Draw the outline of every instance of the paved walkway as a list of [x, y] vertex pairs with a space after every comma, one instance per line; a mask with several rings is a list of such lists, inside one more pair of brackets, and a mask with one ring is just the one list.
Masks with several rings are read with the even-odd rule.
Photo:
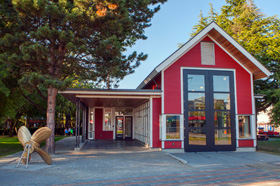
[[[19, 168], [15, 168], [20, 155], [20, 153], [4, 158], [0, 159], [0, 185], [70, 185], [155, 185], [269, 185], [280, 185], [280, 157], [262, 153], [221, 152], [185, 153], [172, 154], [172, 156], [162, 151], [152, 151], [146, 148], [136, 141], [118, 141], [114, 144], [113, 141], [91, 141], [79, 152], [73, 152], [75, 138], [69, 137], [57, 142], [56, 145], [56, 154], [52, 155], [53, 161], [53, 165], [46, 165], [36, 153], [32, 154], [32, 158], [28, 168], [21, 164]], [[183, 164], [175, 158], [186, 160], [189, 163]]]

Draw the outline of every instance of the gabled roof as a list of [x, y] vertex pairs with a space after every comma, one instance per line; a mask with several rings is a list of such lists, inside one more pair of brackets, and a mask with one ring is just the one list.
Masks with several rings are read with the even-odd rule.
[[219, 26], [214, 22], [212, 22], [206, 27], [186, 43], [180, 48], [172, 54], [155, 68], [141, 84], [137, 88], [138, 90], [142, 88], [161, 71], [167, 68], [175, 62], [192, 48], [204, 38], [207, 36], [209, 37], [233, 58], [241, 64], [246, 69], [253, 74], [254, 80], [260, 79], [268, 76], [272, 73], [265, 67], [253, 56], [227, 33]]

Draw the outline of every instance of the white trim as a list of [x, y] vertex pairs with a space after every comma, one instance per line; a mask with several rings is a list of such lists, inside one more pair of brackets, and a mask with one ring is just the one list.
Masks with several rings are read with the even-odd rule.
[[204, 70], [219, 71], [235, 71], [235, 69], [229, 68], [220, 68], [206, 67], [189, 67], [181, 66], [181, 69], [187, 69], [200, 70]]
[[[163, 114], [161, 115], [162, 117], [162, 140], [165, 141], [183, 141], [184, 139], [184, 125], [183, 118], [184, 120], [184, 115], [180, 114]], [[179, 116], [180, 121], [179, 126], [179, 131], [180, 129], [179, 133], [180, 137], [179, 139], [166, 139], [166, 116]]]
[[166, 115], [162, 115], [162, 141], [165, 141], [166, 139]]
[[185, 102], [184, 97], [184, 90], [183, 75], [183, 70], [181, 66], [180, 72], [180, 76], [181, 80], [180, 78], [181, 83], [180, 81], [181, 85], [181, 114], [184, 115], [184, 100]]
[[236, 147], [239, 147], [238, 140], [240, 139], [239, 136], [239, 131], [238, 118], [239, 120], [238, 116], [240, 116], [236, 114], [235, 116], [236, 126], [235, 124], [236, 128]]
[[256, 131], [257, 131], [256, 126], [256, 120], [255, 119], [256, 115], [251, 115], [250, 117], [250, 121], [251, 127], [250, 125], [251, 133], [251, 139], [255, 140], [254, 141], [254, 147], [256, 147], [256, 134], [257, 136]]
[[[109, 96], [105, 96], [89, 95], [76, 95], [77, 98], [116, 98], [131, 99], [146, 99], [148, 100], [150, 96], [113, 96], [115, 95]], [[160, 97], [162, 96], [157, 96]]]
[[115, 92], [111, 91], [113, 92], [107, 91], [75, 91], [68, 90], [64, 91], [59, 91], [59, 93], [64, 94], [79, 94], [83, 95], [87, 94], [92, 95], [141, 95], [139, 96], [144, 95], [142, 96], [146, 95], [150, 96], [151, 95], [161, 95], [161, 92]]
[[150, 111], [149, 109], [150, 113], [149, 112], [150, 116], [150, 118], [149, 116], [150, 122], [150, 146], [152, 149], [153, 145], [153, 97], [150, 97], [150, 102], [149, 107], [150, 105]]
[[184, 141], [184, 115], [181, 114], [180, 117], [180, 140], [183, 141]]
[[235, 114], [237, 115], [238, 114], [237, 105], [238, 105], [237, 102], [237, 84], [236, 75], [236, 71], [234, 68], [234, 86], [235, 100]]
[[263, 99], [264, 97], [264, 95], [254, 95], [254, 98], [257, 99]]
[[164, 71], [162, 71], [161, 76], [161, 80], [162, 88], [161, 86], [162, 91], [161, 102], [161, 113], [164, 114], [164, 96], [165, 98], [164, 93]]
[[226, 50], [225, 50], [223, 46], [222, 46], [211, 37], [212, 36], [207, 35], [210, 39], [214, 41], [215, 45], [216, 44], [225, 52], [236, 62], [245, 70], [250, 74], [252, 74], [252, 72], [251, 72], [241, 63], [240, 62], [239, 60], [238, 60], [231, 54]]

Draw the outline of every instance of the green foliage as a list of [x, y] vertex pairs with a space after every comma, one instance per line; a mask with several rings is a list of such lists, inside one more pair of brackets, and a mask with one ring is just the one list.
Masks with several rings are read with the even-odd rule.
[[[45, 0], [13, 0], [8, 2], [14, 15], [14, 19], [5, 19], [9, 24], [4, 25], [4, 29], [8, 28], [10, 24], [15, 25], [14, 32], [3, 34], [0, 41], [0, 48], [11, 47], [13, 51], [7, 50], [0, 55], [0, 60], [19, 66], [21, 74], [20, 83], [24, 82], [28, 83], [32, 86], [42, 85], [59, 89], [64, 89], [69, 86], [74, 79], [107, 81], [108, 75], [112, 78], [117, 80], [121, 79], [126, 75], [134, 72], [133, 69], [139, 66], [140, 62], [146, 59], [146, 55], [134, 52], [130, 55], [126, 56], [122, 55], [126, 48], [131, 46], [135, 43], [137, 39], [146, 39], [144, 33], [144, 29], [150, 26], [150, 21], [153, 16], [159, 9], [158, 3], [162, 3], [167, 0], [150, 0], [144, 1], [122, 0], [100, 1], [102, 0], [76, 0], [72, 1], [64, 0], [53, 1]], [[106, 10], [103, 17], [97, 13], [100, 8]], [[2, 15], [10, 15], [4, 8], [0, 10]], [[118, 8], [114, 9], [108, 8], [110, 4], [116, 4]]]
[[11, 137], [0, 137], [0, 158], [1, 158], [6, 156], [20, 151], [24, 149], [23, 148], [19, 141], [18, 141], [17, 137], [9, 138]]
[[[31, 99], [35, 92], [43, 99], [48, 98], [48, 121], [47, 125], [54, 130], [54, 114], [53, 110], [55, 105], [56, 95], [57, 90], [64, 90], [78, 80], [83, 82], [88, 81], [106, 82], [107, 88], [111, 87], [112, 82], [116, 83], [126, 75], [134, 72], [134, 70], [147, 56], [142, 53], [138, 54], [135, 52], [127, 56], [123, 55], [127, 48], [135, 44], [136, 40], [141, 39], [146, 39], [144, 33], [144, 29], [150, 26], [151, 19], [156, 12], [159, 11], [159, 5], [167, 0], [145, 0], [141, 1], [129, 0], [56, 0], [52, 1], [48, 0], [4, 0], [0, 5], [0, 25], [3, 29], [0, 29], [0, 67], [7, 66], [6, 70], [13, 69], [11, 75], [18, 80], [18, 85], [20, 93], [34, 105], [38, 106], [38, 101]], [[8, 95], [9, 91], [0, 83], [3, 92]], [[53, 94], [46, 94], [47, 89], [52, 90]], [[54, 152], [54, 145], [48, 145], [51, 146], [50, 152]], [[53, 140], [54, 134], [48, 140], [53, 144]]]
[[237, 41], [250, 53], [273, 73], [268, 77], [254, 82], [255, 93], [260, 94], [265, 94], [266, 96], [264, 100], [259, 100], [257, 103], [258, 112], [264, 110], [271, 105], [273, 105], [272, 118], [274, 123], [279, 124], [280, 122], [280, 109], [279, 90], [280, 86], [279, 81], [280, 79], [277, 73], [279, 72], [280, 68], [280, 22], [279, 18], [275, 16], [269, 17], [264, 16], [256, 6], [252, 0], [226, 0], [226, 5], [221, 8], [221, 13], [219, 14], [215, 12], [211, 6], [208, 16], [204, 17], [201, 13], [199, 23], [195, 25], [191, 36], [193, 36], [203, 29], [207, 25], [211, 22], [214, 21]]

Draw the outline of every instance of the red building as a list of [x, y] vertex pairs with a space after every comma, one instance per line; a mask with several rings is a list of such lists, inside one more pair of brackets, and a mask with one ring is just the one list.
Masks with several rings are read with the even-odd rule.
[[83, 116], [77, 120], [82, 121], [83, 131], [83, 139], [137, 139], [152, 148], [171, 149], [178, 149], [195, 152], [202, 151], [216, 151], [255, 150], [256, 144], [256, 122], [255, 104], [253, 88], [253, 81], [266, 77], [271, 73], [267, 69], [230, 36], [215, 23], [211, 23], [203, 30], [156, 67], [136, 89], [119, 90], [71, 89], [61, 92], [67, 99], [77, 103], [78, 108], [83, 108]]

